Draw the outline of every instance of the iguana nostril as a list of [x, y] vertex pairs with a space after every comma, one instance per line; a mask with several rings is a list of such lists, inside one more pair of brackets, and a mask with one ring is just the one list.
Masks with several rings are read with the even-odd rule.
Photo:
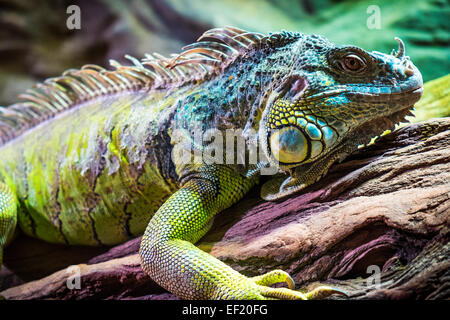
[[407, 77], [414, 75], [414, 71], [411, 65], [407, 65], [409, 66], [406, 66], [404, 71], [406, 76], [409, 76]]
[[412, 62], [407, 62], [405, 66], [404, 72], [406, 76], [409, 76], [407, 77], [414, 75], [414, 69], [411, 63]]

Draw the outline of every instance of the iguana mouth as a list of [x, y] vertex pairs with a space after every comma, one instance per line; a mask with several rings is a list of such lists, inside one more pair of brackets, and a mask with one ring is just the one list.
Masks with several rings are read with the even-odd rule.
[[[399, 102], [403, 100], [407, 101], [411, 101], [411, 104], [413, 104], [419, 100], [423, 93], [423, 86], [414, 86], [408, 89], [397, 92], [377, 93], [379, 92], [362, 92], [351, 90], [345, 91], [346, 94], [351, 97], [356, 99], [360, 99], [361, 102], [381, 102], [379, 103]], [[384, 89], [381, 86], [380, 90]], [[408, 105], [406, 102], [403, 104]]]

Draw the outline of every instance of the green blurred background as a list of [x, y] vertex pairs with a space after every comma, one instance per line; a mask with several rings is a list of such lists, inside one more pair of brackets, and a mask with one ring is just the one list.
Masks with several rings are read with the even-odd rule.
[[[51, 0], [34, 1], [26, 0], [0, 0], [0, 105], [7, 105], [17, 101], [17, 95], [33, 85], [36, 81], [61, 74], [66, 69], [80, 67], [84, 64], [93, 63], [108, 67], [110, 57], [124, 63], [124, 53], [139, 57], [146, 53], [158, 52], [164, 54], [179, 52], [183, 45], [194, 41], [204, 31], [210, 28], [231, 25], [254, 31], [264, 32], [285, 30], [320, 34], [339, 44], [353, 44], [367, 49], [390, 53], [397, 45], [393, 38], [397, 36], [403, 39], [406, 45], [406, 52], [422, 72], [425, 82], [450, 73], [450, 1], [440, 0], [421, 1], [415, 0], [351, 1], [313, 0], [127, 0], [81, 0], [77, 1]], [[74, 4], [81, 8], [81, 30], [69, 30], [65, 24], [69, 16], [66, 12], [67, 7]], [[380, 29], [370, 29], [367, 25], [368, 19], [373, 19], [373, 11], [366, 12], [372, 4], [378, 6], [380, 13]], [[443, 89], [448, 92], [447, 86]]]

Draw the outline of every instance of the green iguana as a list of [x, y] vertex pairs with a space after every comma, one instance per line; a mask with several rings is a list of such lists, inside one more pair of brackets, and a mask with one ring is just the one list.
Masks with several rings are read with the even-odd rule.
[[[246, 277], [194, 245], [209, 229], [216, 214], [238, 201], [268, 172], [276, 173], [262, 188], [262, 197], [269, 200], [279, 199], [312, 184], [326, 174], [329, 167], [404, 118], [421, 96], [423, 84], [421, 74], [405, 54], [403, 42], [398, 38], [399, 50], [390, 54], [369, 52], [354, 46], [336, 46], [321, 36], [287, 32], [264, 34], [249, 32], [232, 27], [208, 30], [194, 43], [184, 47], [182, 53], [167, 58], [156, 53], [141, 60], [126, 56], [134, 64], [128, 67], [112, 61], [115, 70], [109, 71], [95, 65], [87, 65], [78, 70], [68, 70], [60, 77], [49, 79], [22, 95], [23, 101], [0, 109], [0, 266], [4, 247], [12, 240], [18, 225], [25, 234], [53, 243], [72, 245], [114, 245], [143, 234], [140, 250], [142, 268], [160, 285], [183, 299], [301, 299], [322, 297], [340, 290], [324, 286], [305, 294], [294, 290], [294, 281], [285, 271], [277, 270], [252, 278]], [[235, 135], [224, 146], [219, 139], [230, 132]], [[269, 285], [285, 281], [290, 288], [274, 288]], [[246, 143], [245, 151], [239, 154], [240, 139]]]

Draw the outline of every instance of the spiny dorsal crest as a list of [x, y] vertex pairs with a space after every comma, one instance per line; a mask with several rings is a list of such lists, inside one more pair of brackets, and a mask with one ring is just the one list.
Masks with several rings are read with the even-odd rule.
[[180, 86], [194, 81], [205, 80], [220, 73], [238, 57], [249, 51], [253, 46], [262, 44], [281, 45], [284, 40], [289, 38], [293, 35], [287, 32], [265, 35], [260, 33], [250, 32], [233, 27], [226, 27], [207, 30], [195, 43], [185, 46], [180, 54], [174, 54], [169, 58], [156, 53], [146, 54], [144, 58], [140, 60], [128, 55], [124, 56], [134, 64], [127, 67], [113, 60], [109, 62], [116, 70], [108, 70], [96, 65], [86, 65], [79, 69], [71, 69], [64, 72], [60, 77], [50, 78], [43, 82], [36, 85], [18, 97], [24, 100], [8, 107], [0, 107], [0, 145], [16, 137], [26, 130], [46, 120], [63, 111], [82, 103], [101, 96], [127, 91], [161, 89]]

